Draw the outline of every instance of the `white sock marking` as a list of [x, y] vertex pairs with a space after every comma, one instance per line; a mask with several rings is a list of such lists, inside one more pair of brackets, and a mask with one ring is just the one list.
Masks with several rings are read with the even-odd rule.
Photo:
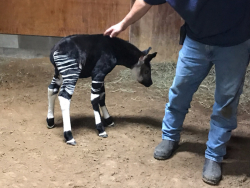
[[54, 118], [54, 112], [55, 100], [57, 95], [55, 93], [53, 96], [53, 89], [48, 89], [48, 111], [47, 118], [49, 119]]
[[99, 134], [99, 136], [107, 135], [107, 134], [104, 130], [104, 132]]
[[62, 110], [63, 124], [64, 132], [67, 131], [71, 131], [70, 113], [70, 100], [67, 99], [63, 97], [59, 96], [58, 98], [60, 102], [61, 110]]
[[71, 144], [69, 143], [74, 144], [75, 144], [75, 139], [73, 137], [72, 139], [66, 142], [66, 143]]

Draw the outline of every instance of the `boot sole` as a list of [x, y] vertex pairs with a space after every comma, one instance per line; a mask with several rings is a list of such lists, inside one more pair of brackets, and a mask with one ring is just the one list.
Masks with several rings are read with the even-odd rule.
[[154, 153], [154, 158], [158, 160], [165, 160], [170, 158], [172, 154], [169, 156], [159, 156], [155, 154]]
[[212, 185], [218, 185], [221, 179], [221, 177], [218, 181], [206, 179], [205, 177], [202, 177], [202, 180], [206, 183]]

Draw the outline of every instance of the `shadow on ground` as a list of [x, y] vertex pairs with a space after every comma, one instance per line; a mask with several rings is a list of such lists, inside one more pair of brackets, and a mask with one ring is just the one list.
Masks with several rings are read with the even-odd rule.
[[[236, 176], [243, 175], [250, 177], [250, 157], [249, 153], [250, 143], [250, 138], [242, 136], [233, 136], [227, 146], [227, 154], [223, 162], [223, 175], [232, 175]], [[121, 128], [128, 126], [140, 124], [140, 125], [147, 126], [158, 129], [161, 129], [161, 122], [160, 120], [148, 117], [130, 116], [126, 116], [122, 117], [114, 117], [115, 127], [107, 127], [106, 130], [111, 129], [116, 129], [117, 131]], [[74, 135], [80, 134], [75, 130], [84, 129], [90, 129], [95, 131], [95, 124], [93, 116], [71, 116], [72, 128], [76, 134]], [[199, 155], [204, 156], [205, 148], [206, 150], [205, 140], [203, 140], [203, 143], [195, 142], [188, 142], [190, 141], [180, 143], [180, 145], [175, 154], [179, 152], [185, 152], [183, 151], [195, 153]], [[203, 129], [200, 130], [189, 126], [183, 128], [182, 135], [188, 134], [192, 134], [194, 138], [198, 135], [203, 138], [207, 138], [208, 132], [207, 130]], [[55, 127], [62, 128], [62, 122], [59, 122]]]

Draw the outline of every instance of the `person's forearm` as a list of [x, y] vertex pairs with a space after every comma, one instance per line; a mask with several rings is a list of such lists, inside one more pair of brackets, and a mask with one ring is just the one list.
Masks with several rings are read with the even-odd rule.
[[126, 29], [126, 28], [132, 24], [137, 21], [146, 14], [146, 13], [151, 7], [152, 6], [144, 2], [144, 0], [136, 0], [130, 11], [125, 17], [124, 19], [115, 25], [114, 25], [107, 29], [104, 33], [104, 35], [109, 35], [111, 38], [114, 37], [118, 36], [120, 32], [121, 32]]
[[144, 16], [151, 7], [152, 6], [144, 2], [144, 0], [136, 0], [130, 11], [121, 22], [122, 23], [124, 28], [126, 28], [130, 25], [134, 23], [140, 19], [140, 18]]

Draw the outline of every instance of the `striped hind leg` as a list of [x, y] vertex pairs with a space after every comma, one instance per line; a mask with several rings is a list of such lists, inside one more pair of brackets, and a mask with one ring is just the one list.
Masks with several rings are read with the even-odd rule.
[[99, 103], [103, 116], [104, 120], [105, 126], [113, 126], [114, 124], [113, 119], [108, 112], [105, 102], [105, 87], [103, 83], [101, 90], [100, 98]]
[[73, 59], [65, 55], [59, 55], [54, 53], [54, 57], [55, 63], [56, 64], [59, 71], [62, 76], [63, 81], [61, 87], [58, 98], [59, 100], [62, 113], [63, 120], [64, 136], [66, 143], [72, 145], [76, 145], [76, 142], [72, 135], [70, 117], [70, 104], [71, 98], [73, 94], [77, 80], [78, 80], [81, 70], [78, 65], [78, 64], [75, 59]]
[[55, 74], [53, 78], [51, 83], [48, 88], [48, 107], [47, 120], [46, 118], [47, 124], [47, 128], [52, 129], [50, 128], [54, 128], [54, 112], [55, 100], [62, 82], [62, 80], [60, 79], [58, 74]]

